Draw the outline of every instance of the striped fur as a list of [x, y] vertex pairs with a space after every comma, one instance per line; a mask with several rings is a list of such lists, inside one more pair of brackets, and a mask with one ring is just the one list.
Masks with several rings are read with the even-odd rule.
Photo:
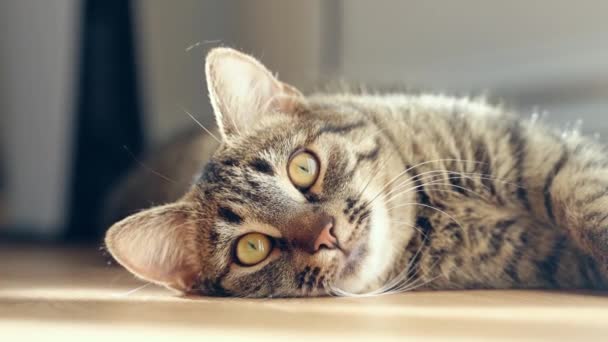
[[[258, 98], [248, 103], [277, 105], [271, 109], [257, 108], [244, 126], [237, 122], [224, 122], [223, 141], [185, 195], [163, 213], [170, 216], [143, 234], [137, 226], [152, 226], [149, 220], [158, 220], [159, 209], [143, 211], [112, 226], [105, 241], [116, 259], [141, 277], [183, 291], [208, 295], [257, 297], [378, 294], [415, 289], [519, 288], [571, 288], [608, 289], [608, 157], [603, 146], [577, 134], [559, 135], [537, 122], [522, 120], [502, 109], [486, 104], [483, 100], [429, 95], [318, 94], [304, 97], [290, 88], [289, 106]], [[305, 253], [283, 237], [283, 228], [297, 214], [321, 210], [336, 217], [335, 233], [342, 249]], [[277, 238], [274, 250], [265, 261], [249, 268], [233, 263], [234, 239], [254, 230]], [[286, 173], [288, 159], [292, 152], [304, 147], [318, 155], [322, 170], [316, 185], [302, 193], [291, 184]], [[162, 253], [179, 252], [167, 257], [172, 267], [160, 267], [161, 260], [140, 260], [127, 250], [149, 245], [156, 235], [163, 237]], [[216, 98], [216, 111], [223, 111], [219, 121], [232, 119]], [[223, 48], [217, 54], [230, 53], [248, 63], [248, 58]], [[163, 223], [179, 221], [180, 229], [166, 227]], [[190, 279], [179, 278], [184, 272], [191, 276], [194, 268], [197, 276]], [[178, 235], [167, 239], [168, 229]]]

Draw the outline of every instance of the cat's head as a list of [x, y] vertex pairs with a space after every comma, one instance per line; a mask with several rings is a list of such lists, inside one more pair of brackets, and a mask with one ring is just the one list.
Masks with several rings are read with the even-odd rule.
[[332, 288], [356, 293], [379, 286], [390, 271], [396, 257], [395, 242], [400, 237], [390, 230], [389, 217], [382, 191], [390, 175], [387, 170], [395, 159], [388, 144], [378, 137], [378, 129], [364, 113], [341, 97], [318, 99], [307, 98], [293, 87], [279, 81], [262, 65], [251, 57], [227, 48], [216, 48], [206, 58], [206, 74], [210, 97], [221, 133], [222, 145], [194, 182], [188, 193], [180, 201], [140, 212], [115, 224], [107, 233], [106, 245], [116, 260], [139, 277], [187, 293], [257, 297], [274, 296], [310, 296], [327, 294]]

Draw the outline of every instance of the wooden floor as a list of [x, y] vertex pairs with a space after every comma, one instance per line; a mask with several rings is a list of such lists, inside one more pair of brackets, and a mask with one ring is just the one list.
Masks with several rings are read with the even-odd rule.
[[214, 340], [239, 341], [358, 340], [372, 341], [389, 340], [460, 340], [464, 341], [517, 340], [608, 340], [608, 294], [544, 292], [536, 291], [483, 291], [415, 293], [360, 299], [338, 298], [252, 300], [204, 298], [182, 298], [152, 285], [141, 288], [142, 283], [121, 269], [105, 265], [95, 248], [49, 248], [0, 245], [0, 341], [100, 341], [111, 342], [125, 340], [163, 341], [190, 338], [207, 341]]

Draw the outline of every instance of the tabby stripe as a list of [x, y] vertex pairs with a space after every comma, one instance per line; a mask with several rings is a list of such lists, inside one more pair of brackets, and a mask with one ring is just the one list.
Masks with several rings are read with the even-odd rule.
[[475, 160], [482, 163], [477, 165], [479, 165], [481, 169], [481, 183], [489, 190], [492, 195], [496, 195], [496, 189], [494, 184], [492, 180], [492, 169], [490, 157], [488, 151], [486, 142], [479, 139], [477, 142], [475, 153]]
[[262, 173], [273, 176], [275, 174], [274, 169], [271, 164], [267, 161], [261, 158], [256, 158], [249, 162], [249, 166], [253, 168], [255, 170]]
[[310, 274], [307, 281], [306, 280], [306, 284], [310, 290], [312, 290], [316, 284], [317, 279], [319, 272], [320, 274], [320, 268], [316, 266]]
[[296, 282], [298, 289], [302, 289], [304, 285], [308, 274], [311, 270], [309, 266], [306, 266], [304, 270], [300, 272], [296, 275]]
[[420, 228], [425, 238], [424, 242], [427, 247], [431, 244], [431, 235], [434, 230], [434, 229], [428, 218], [423, 216], [418, 216], [416, 220], [416, 224], [415, 225]]
[[[577, 204], [580, 205], [591, 204], [597, 200], [605, 197], [608, 196], [608, 189], [604, 188], [602, 188], [589, 194], [585, 197], [576, 201]], [[599, 185], [597, 186], [601, 186], [603, 185]]]
[[[277, 288], [279, 287], [279, 284], [277, 284], [280, 278], [281, 277], [277, 277], [273, 276], [273, 277], [268, 278], [271, 279], [264, 284], [268, 289], [268, 298], [273, 298]], [[265, 268], [269, 266], [267, 264], [267, 266]]]
[[593, 287], [597, 287], [597, 284], [602, 284], [601, 275], [600, 277], [600, 272], [597, 267], [596, 260], [592, 257], [588, 256], [586, 259], [586, 263], [588, 266], [588, 270], [592, 279]]
[[544, 203], [547, 215], [551, 221], [551, 222], [555, 223], [555, 218], [553, 210], [553, 205], [551, 197], [551, 189], [554, 180], [557, 175], [561, 170], [567, 160], [567, 154], [564, 149], [560, 158], [556, 163], [549, 173], [546, 179], [543, 190], [544, 198]]
[[[420, 277], [419, 271], [422, 252], [419, 252], [414, 254], [412, 259], [410, 260], [408, 264], [407, 277], [408, 282], [412, 283]], [[421, 245], [419, 248], [423, 248]]]
[[376, 138], [375, 142], [376, 146], [370, 151], [366, 153], [360, 154], [359, 153], [357, 157], [357, 161], [356, 165], [358, 165], [361, 161], [366, 160], [376, 160], [379, 154], [381, 147], [379, 138]]
[[346, 207], [344, 212], [345, 214], [349, 212], [357, 203], [358, 205], [359, 199], [360, 198], [355, 199], [351, 198], [347, 198], [346, 201], [347, 206]]
[[[362, 228], [363, 231], [368, 231], [370, 230], [371, 222], [370, 220], [366, 220], [369, 216], [363, 216], [358, 219], [355, 227], [352, 231], [350, 236], [346, 242], [346, 244], [348, 244], [354, 240], [360, 237], [360, 234], [359, 232]], [[366, 224], [361, 224], [363, 223], [364, 220]]]
[[516, 250], [513, 255], [511, 259], [505, 268], [505, 273], [512, 279], [513, 283], [517, 284], [521, 282], [521, 280], [518, 273], [519, 262], [522, 258], [524, 253], [520, 250]]
[[378, 137], [376, 140], [376, 146], [370, 151], [365, 153], [361, 153], [357, 154], [357, 159], [355, 163], [355, 164], [351, 170], [345, 173], [347, 179], [348, 178], [352, 178], [355, 172], [358, 168], [361, 162], [369, 160], [370, 161], [375, 161], [379, 155], [379, 153], [381, 149], [380, 143], [380, 139]]
[[219, 238], [219, 234], [215, 231], [215, 227], [209, 231], [209, 241], [211, 245], [215, 247], [217, 245]]
[[245, 176], [245, 180], [248, 184], [251, 189], [259, 189], [261, 184], [251, 178], [249, 174], [246, 174]]
[[430, 243], [429, 236], [433, 229], [432, 226], [427, 218], [422, 216], [417, 216], [416, 225], [419, 229], [415, 229], [415, 233], [416, 235], [411, 238], [406, 247], [405, 250], [411, 254], [410, 258], [407, 262], [407, 281], [411, 283], [420, 277], [419, 271], [421, 262], [422, 255], [426, 253], [422, 249], [427, 249]]
[[[608, 167], [608, 161], [604, 160], [589, 160], [591, 161], [587, 161], [583, 166], [583, 167], [585, 170], [594, 169], [603, 169]], [[606, 153], [605, 149], [604, 148], [604, 153]]]
[[[223, 199], [227, 202], [230, 202], [234, 204], [241, 205], [247, 203], [247, 202], [240, 198], [234, 197], [227, 197]], [[209, 194], [208, 196], [210, 196]]]
[[311, 203], [318, 203], [321, 201], [321, 197], [317, 194], [311, 193], [307, 193], [303, 195], [305, 196], [305, 198]]
[[225, 182], [227, 179], [222, 171], [222, 167], [216, 162], [210, 161], [204, 168], [201, 174], [200, 178], [198, 182], [215, 183]]
[[351, 131], [358, 128], [365, 126], [365, 122], [364, 121], [360, 121], [355, 123], [342, 126], [339, 126], [327, 125], [321, 128], [317, 133], [315, 137], [316, 138], [323, 134], [329, 133], [334, 134], [343, 134]]
[[492, 232], [490, 240], [490, 245], [492, 249], [488, 256], [493, 257], [498, 255], [504, 242], [504, 236], [508, 228], [515, 224], [516, 220], [511, 219], [509, 220], [504, 220], [497, 222], [493, 231]]
[[482, 225], [480, 226], [471, 227], [474, 229], [469, 229], [467, 230], [467, 234], [469, 245], [477, 245], [479, 242], [478, 236], [478, 232], [482, 232], [485, 231], [485, 226]]
[[415, 168], [411, 167], [408, 165], [406, 165], [406, 169], [410, 169], [410, 173], [412, 174], [412, 179], [414, 179], [414, 183], [417, 190], [419, 203], [427, 205], [431, 205], [431, 201], [429, 195], [427, 194], [418, 172]]
[[448, 178], [449, 182], [452, 186], [452, 190], [461, 194], [466, 197], [469, 197], [469, 192], [465, 191], [463, 188], [462, 180], [461, 176], [450, 174], [448, 174]]
[[607, 219], [608, 219], [608, 214], [604, 211], [593, 211], [588, 213], [583, 216], [583, 220], [584, 222], [588, 222], [593, 221], [594, 223], [601, 224]]
[[383, 131], [383, 136], [387, 138], [393, 148], [398, 154], [403, 165], [407, 165], [407, 159], [400, 148], [400, 146], [395, 137], [388, 128], [378, 122], [377, 117], [373, 115], [371, 115], [367, 112], [363, 111], [362, 114], [374, 124], [379, 131]]
[[583, 281], [587, 288], [593, 288], [595, 284], [594, 285], [594, 281], [591, 278], [589, 267], [589, 260], [590, 258], [586, 257], [588, 258], [580, 258], [578, 264], [578, 269]]
[[[255, 189], [245, 189], [241, 186], [235, 185], [224, 184], [224, 186], [221, 190], [232, 193], [233, 194], [237, 194], [244, 198], [247, 198], [251, 202], [263, 202], [267, 200], [269, 196], [259, 193], [254, 193]], [[221, 189], [214, 188], [216, 191]]]
[[528, 240], [526, 231], [523, 231], [519, 238], [522, 245], [517, 246], [515, 251], [512, 256], [509, 262], [505, 268], [505, 272], [513, 281], [516, 284], [520, 283], [521, 281], [518, 270], [519, 269], [519, 265], [524, 255], [524, 250], [527, 246]]
[[237, 225], [242, 223], [242, 217], [237, 214], [229, 208], [225, 207], [219, 207], [217, 211], [219, 216], [225, 221], [233, 224], [237, 224]]
[[232, 158], [228, 158], [223, 160], [220, 162], [224, 165], [232, 167], [241, 165], [240, 164], [240, 162], [236, 159]]
[[516, 122], [512, 128], [511, 126], [509, 141], [512, 147], [513, 158], [515, 159], [515, 169], [517, 173], [516, 182], [518, 186], [516, 192], [518, 198], [526, 210], [530, 210], [530, 204], [527, 191], [525, 187], [523, 172], [524, 172], [523, 166], [526, 154], [526, 141], [521, 135], [521, 126]]
[[552, 248], [552, 252], [542, 261], [538, 263], [539, 271], [542, 277], [552, 285], [552, 286], [557, 287], [558, 283], [556, 278], [556, 274], [559, 269], [559, 264], [562, 252], [566, 246], [566, 237], [562, 235], [555, 243]]

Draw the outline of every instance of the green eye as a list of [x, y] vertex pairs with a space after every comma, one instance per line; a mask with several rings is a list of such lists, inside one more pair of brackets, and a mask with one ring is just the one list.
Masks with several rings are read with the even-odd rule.
[[270, 253], [272, 248], [272, 244], [270, 239], [268, 236], [258, 233], [250, 233], [239, 238], [236, 247], [236, 257], [241, 264], [248, 266], [252, 266], [265, 260]]
[[311, 153], [306, 151], [302, 151], [295, 154], [290, 160], [288, 166], [288, 174], [291, 181], [296, 187], [303, 188], [307, 188], [313, 185], [317, 179], [319, 174], [319, 164], [317, 158]]

